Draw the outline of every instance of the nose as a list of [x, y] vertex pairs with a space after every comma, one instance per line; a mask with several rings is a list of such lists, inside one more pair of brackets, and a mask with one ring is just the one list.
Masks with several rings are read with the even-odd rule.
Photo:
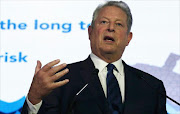
[[114, 25], [113, 23], [109, 23], [108, 30], [107, 28], [108, 32], [115, 32]]

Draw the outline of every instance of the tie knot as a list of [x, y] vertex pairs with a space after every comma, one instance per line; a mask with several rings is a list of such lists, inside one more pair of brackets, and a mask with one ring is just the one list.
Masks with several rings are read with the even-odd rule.
[[112, 70], [116, 67], [112, 64], [108, 64], [107, 67], [108, 72], [110, 71], [114, 71]]

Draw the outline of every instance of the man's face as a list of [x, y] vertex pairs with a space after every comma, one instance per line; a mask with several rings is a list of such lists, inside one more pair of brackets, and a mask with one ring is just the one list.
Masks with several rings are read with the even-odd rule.
[[96, 19], [95, 18], [94, 26], [92, 27], [90, 26], [88, 30], [90, 42], [91, 42], [91, 48], [93, 53], [102, 59], [103, 59], [104, 55], [111, 55], [118, 59], [122, 56], [123, 51], [130, 41], [132, 37], [132, 33], [127, 34], [127, 29], [128, 31], [127, 24], [127, 16], [124, 11], [117, 7], [113, 6], [106, 6], [100, 10], [98, 15]]

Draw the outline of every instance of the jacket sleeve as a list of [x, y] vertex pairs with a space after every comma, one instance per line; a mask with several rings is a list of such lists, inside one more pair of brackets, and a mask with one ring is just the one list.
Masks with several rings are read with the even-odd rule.
[[158, 91], [159, 92], [158, 95], [158, 103], [157, 110], [157, 114], [167, 114], [166, 107], [166, 93], [165, 88], [162, 81], [160, 81], [160, 83]]
[[28, 114], [28, 105], [26, 101], [26, 99], [23, 106], [23, 107], [21, 111], [21, 114]]

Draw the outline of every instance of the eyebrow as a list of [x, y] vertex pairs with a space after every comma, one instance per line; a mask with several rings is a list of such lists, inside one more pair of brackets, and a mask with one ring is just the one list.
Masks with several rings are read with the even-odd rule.
[[[108, 20], [109, 20], [109, 18], [103, 16], [103, 17], [100, 18], [104, 18]], [[120, 19], [116, 19], [116, 21], [123, 21]]]

